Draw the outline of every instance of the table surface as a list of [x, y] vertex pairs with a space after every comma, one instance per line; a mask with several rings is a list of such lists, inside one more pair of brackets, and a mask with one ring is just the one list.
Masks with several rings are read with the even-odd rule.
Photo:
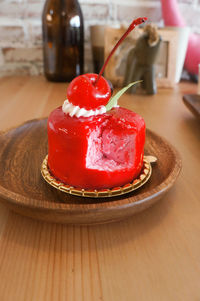
[[[119, 102], [120, 105], [135, 111], [143, 116], [146, 121], [147, 127], [166, 138], [175, 146], [182, 156], [183, 164], [182, 171], [174, 186], [161, 201], [152, 207], [126, 220], [117, 223], [94, 226], [73, 226], [46, 223], [20, 216], [0, 204], [0, 301], [18, 300], [51, 301], [63, 300], [88, 301], [100, 300], [109, 301], [177, 300], [200, 301], [200, 183], [198, 173], [200, 169], [200, 123], [185, 106], [182, 101], [182, 94], [195, 94], [198, 86], [184, 81], [173, 89], [165, 89], [159, 90], [157, 95], [152, 96], [138, 95], [124, 95]], [[49, 83], [42, 77], [13, 77], [0, 79], [0, 130], [4, 130], [30, 119], [45, 117], [56, 107], [61, 105], [66, 95], [66, 84], [58, 83]]]

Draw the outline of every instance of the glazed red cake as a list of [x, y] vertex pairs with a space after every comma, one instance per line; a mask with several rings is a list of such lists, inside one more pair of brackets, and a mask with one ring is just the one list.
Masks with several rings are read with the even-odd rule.
[[86, 189], [100, 189], [121, 186], [132, 181], [140, 172], [143, 164], [143, 157], [145, 138], [145, 121], [137, 114], [124, 108], [114, 108], [108, 112], [97, 116], [85, 117], [71, 117], [63, 112], [61, 106], [50, 114], [48, 121], [48, 140], [49, 144], [48, 165], [51, 172], [56, 178], [69, 185]]

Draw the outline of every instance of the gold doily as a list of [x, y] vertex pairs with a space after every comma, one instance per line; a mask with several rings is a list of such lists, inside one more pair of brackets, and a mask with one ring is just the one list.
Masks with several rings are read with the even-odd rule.
[[117, 187], [108, 189], [96, 190], [88, 190], [75, 187], [65, 184], [53, 177], [50, 173], [47, 162], [48, 162], [48, 155], [47, 155], [44, 160], [41, 167], [41, 171], [42, 175], [46, 182], [55, 188], [63, 192], [73, 195], [84, 197], [99, 198], [112, 197], [117, 196], [131, 192], [139, 188], [145, 184], [149, 179], [152, 173], [152, 170], [151, 163], [156, 162], [156, 158], [152, 156], [144, 156], [143, 162], [144, 162], [142, 170], [139, 176], [130, 183], [128, 183], [121, 187]]

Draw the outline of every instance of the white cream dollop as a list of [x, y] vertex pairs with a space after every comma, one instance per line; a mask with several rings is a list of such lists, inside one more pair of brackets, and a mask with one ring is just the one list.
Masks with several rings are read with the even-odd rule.
[[87, 110], [83, 108], [78, 107], [80, 106], [75, 106], [66, 99], [63, 104], [62, 106], [62, 110], [65, 114], [69, 114], [72, 118], [73, 116], [80, 117], [88, 117], [105, 113], [106, 111], [106, 107], [104, 106], [103, 105], [98, 107], [97, 109], [93, 110]]

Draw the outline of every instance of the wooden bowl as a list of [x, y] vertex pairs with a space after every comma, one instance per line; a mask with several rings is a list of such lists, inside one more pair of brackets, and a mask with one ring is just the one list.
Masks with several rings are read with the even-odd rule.
[[53, 222], [75, 224], [93, 224], [109, 222], [123, 219], [145, 209], [160, 199], [173, 185], [181, 169], [181, 160], [179, 155], [175, 149], [166, 140], [149, 130], [147, 130], [145, 150], [145, 154], [155, 156], [158, 160], [153, 169], [152, 175], [150, 179], [144, 186], [133, 192], [110, 199], [106, 198], [87, 198], [70, 195], [57, 190], [46, 183], [43, 179], [40, 170], [42, 162], [48, 152], [47, 143], [47, 137], [46, 118], [41, 120], [32, 120], [8, 131], [0, 134], [0, 200], [13, 210], [23, 215], [42, 220]]

